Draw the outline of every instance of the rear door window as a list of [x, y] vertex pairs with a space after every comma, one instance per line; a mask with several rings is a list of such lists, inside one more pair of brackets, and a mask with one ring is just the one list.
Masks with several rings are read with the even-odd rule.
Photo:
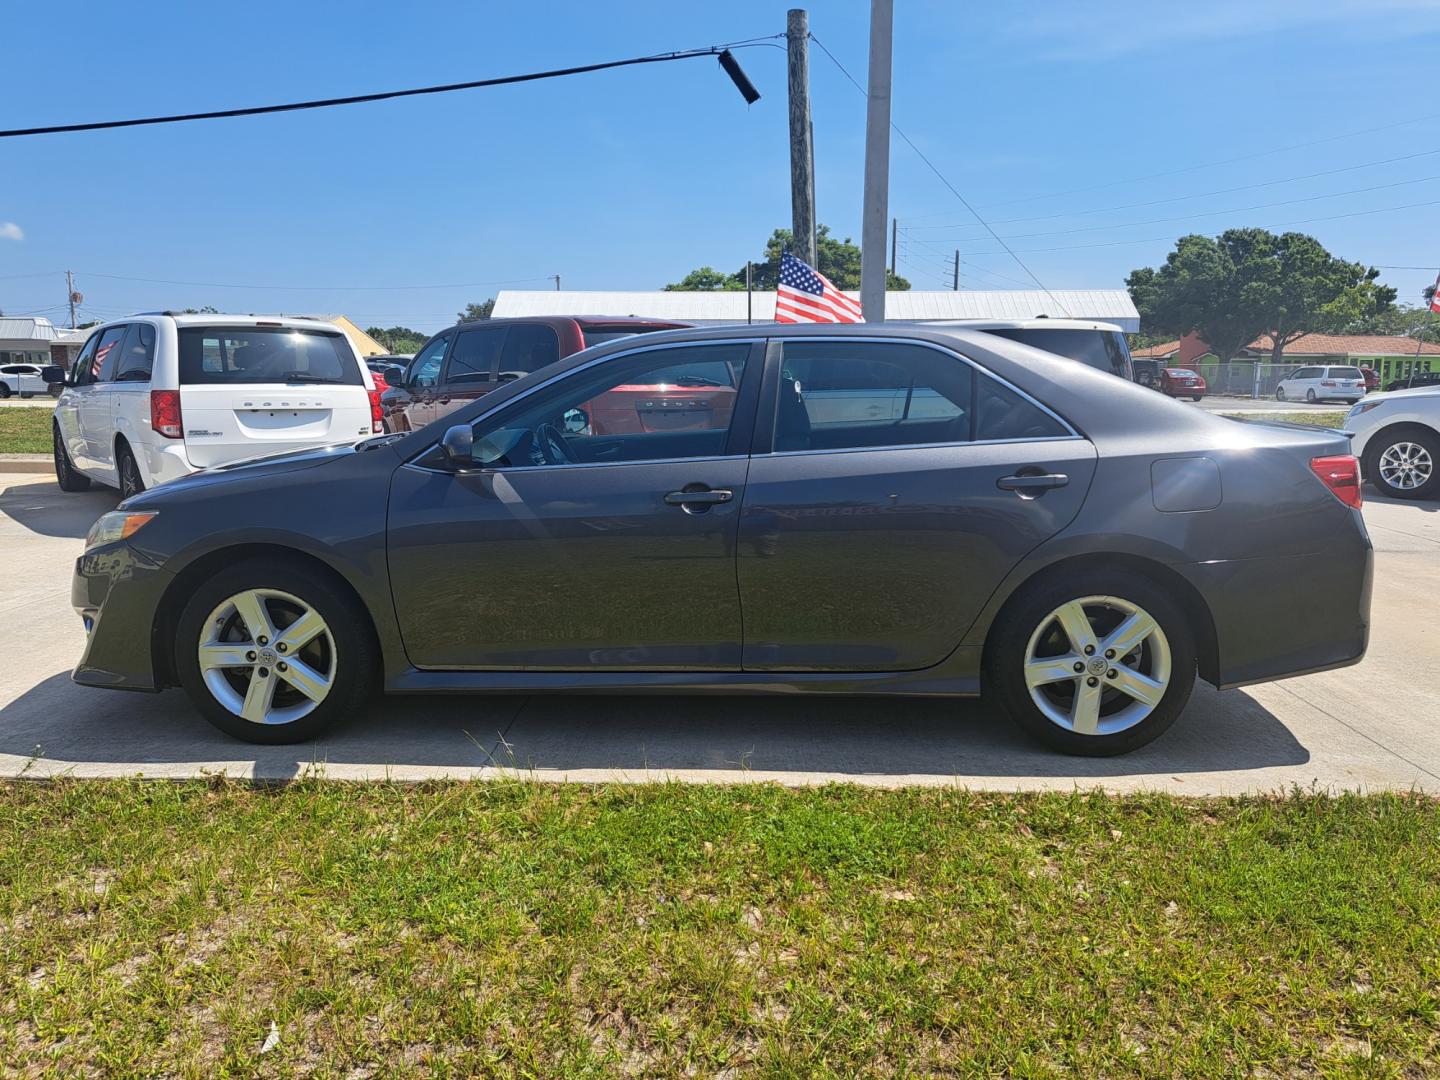
[[509, 327], [500, 360], [499, 377], [503, 380], [518, 378], [555, 362], [559, 359], [559, 343], [557, 334], [550, 326], [542, 324], [519, 324]]
[[448, 384], [490, 381], [495, 379], [505, 335], [505, 327], [462, 330], [456, 337], [454, 345], [450, 352], [443, 381]]
[[360, 369], [342, 334], [280, 327], [185, 327], [178, 330], [181, 385], [311, 384], [364, 385]]

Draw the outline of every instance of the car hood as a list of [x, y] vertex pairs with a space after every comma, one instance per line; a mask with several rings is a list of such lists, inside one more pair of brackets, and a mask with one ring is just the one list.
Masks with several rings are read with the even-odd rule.
[[185, 498], [189, 492], [222, 484], [262, 479], [327, 465], [367, 451], [383, 451], [393, 436], [380, 439], [352, 442], [280, 452], [225, 464], [168, 482], [127, 500], [124, 505], [128, 508], [142, 508], [149, 505], [160, 505], [174, 498]]

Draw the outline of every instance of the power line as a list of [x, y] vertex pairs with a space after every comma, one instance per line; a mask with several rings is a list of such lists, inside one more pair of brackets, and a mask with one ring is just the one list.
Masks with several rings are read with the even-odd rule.
[[705, 56], [720, 56], [732, 48], [760, 47], [785, 34], [777, 34], [767, 38], [755, 38], [714, 46], [480, 80], [366, 94], [215, 111], [4, 130], [0, 130], [0, 138], [4, 138], [121, 128], [278, 113], [342, 106], [424, 95], [429, 95], [528, 82], [636, 65], [659, 63]]
[[[1001, 247], [1005, 249], [1027, 275], [1050, 299], [1058, 308], [1068, 316], [1068, 310], [1028, 266], [1005, 242], [978, 213], [957, 189], [897, 124], [892, 121], [890, 126], [930, 170]], [[860, 92], [868, 97], [868, 93], [829, 49], [812, 33], [810, 38], [842, 73]]]
[[[1391, 164], [1440, 154], [1440, 148], [1350, 166], [1291, 177], [1204, 192], [1136, 202], [1107, 207], [991, 221], [996, 225], [1082, 216], [1165, 204], [1275, 186]], [[912, 229], [943, 230], [969, 227], [968, 223], [935, 225], [912, 225], [906, 227]]]
[[[1175, 169], [1116, 180], [1095, 185], [987, 204], [988, 207], [1013, 205], [1106, 189], [1118, 186], [1171, 176], [1314, 146], [1393, 129], [1440, 118], [1440, 112], [1370, 128], [1353, 131], [1223, 159], [1217, 159]], [[912, 219], [942, 215], [945, 211], [938, 211], [930, 214], [914, 215]]]

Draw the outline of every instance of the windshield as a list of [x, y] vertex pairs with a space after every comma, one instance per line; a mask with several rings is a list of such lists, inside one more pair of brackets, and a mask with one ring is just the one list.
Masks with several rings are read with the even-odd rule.
[[1114, 331], [1035, 328], [986, 328], [986, 332], [1069, 358], [1129, 380], [1133, 378], [1128, 350], [1122, 335]]
[[279, 327], [239, 327], [186, 327], [178, 330], [181, 385], [211, 384], [312, 383], [364, 385], [360, 370], [341, 334]]

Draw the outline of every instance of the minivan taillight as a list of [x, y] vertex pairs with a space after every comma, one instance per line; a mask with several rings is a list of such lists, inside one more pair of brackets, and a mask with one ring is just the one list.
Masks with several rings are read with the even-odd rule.
[[372, 433], [381, 435], [384, 431], [383, 414], [381, 403], [381, 391], [377, 389], [369, 389], [368, 394], [370, 404], [372, 423]]
[[150, 394], [150, 405], [152, 430], [163, 437], [176, 439], [183, 438], [180, 395], [179, 390], [152, 390]]
[[1311, 469], [1333, 494], [1346, 505], [1359, 509], [1362, 505], [1361, 479], [1358, 459], [1352, 455], [1338, 455], [1313, 458], [1310, 462]]

